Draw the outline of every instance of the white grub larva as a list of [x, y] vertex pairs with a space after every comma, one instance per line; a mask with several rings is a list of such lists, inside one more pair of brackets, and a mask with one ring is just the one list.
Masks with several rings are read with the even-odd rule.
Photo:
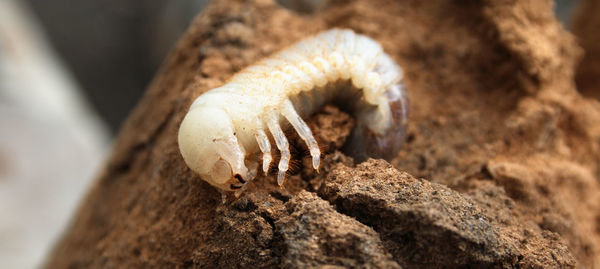
[[282, 186], [290, 158], [289, 144], [281, 127], [291, 126], [306, 143], [311, 155], [313, 168], [318, 169], [320, 161], [320, 150], [311, 131], [302, 118], [308, 116], [328, 102], [336, 103], [353, 111], [358, 121], [345, 150], [361, 160], [367, 156], [389, 158], [394, 156], [404, 139], [408, 110], [408, 101], [400, 67], [385, 53], [376, 41], [348, 30], [332, 29], [303, 40], [273, 56], [243, 70], [233, 76], [227, 84], [204, 93], [193, 102], [180, 127], [178, 138], [181, 153], [187, 165], [204, 180], [221, 190], [242, 192], [246, 184], [256, 176], [262, 152], [262, 170], [267, 173], [272, 160], [270, 134], [281, 154], [277, 183]]

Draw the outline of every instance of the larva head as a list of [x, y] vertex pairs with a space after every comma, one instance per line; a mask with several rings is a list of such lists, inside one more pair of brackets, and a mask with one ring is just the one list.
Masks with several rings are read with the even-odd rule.
[[241, 147], [235, 135], [231, 119], [226, 112], [221, 109], [207, 106], [192, 106], [191, 110], [186, 115], [179, 129], [178, 139], [180, 151], [186, 163], [191, 169], [199, 174], [201, 178], [217, 188], [229, 191], [241, 188], [242, 182], [253, 179], [244, 163], [245, 153], [243, 147]]

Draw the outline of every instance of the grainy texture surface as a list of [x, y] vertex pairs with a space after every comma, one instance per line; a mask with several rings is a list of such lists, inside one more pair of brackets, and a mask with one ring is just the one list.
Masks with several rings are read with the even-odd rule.
[[[411, 268], [459, 267], [464, 265], [533, 268], [600, 267], [600, 188], [598, 180], [600, 157], [600, 104], [579, 96], [574, 83], [574, 70], [581, 53], [572, 36], [562, 28], [553, 15], [551, 1], [387, 1], [381, 0], [333, 1], [326, 9], [312, 14], [295, 14], [268, 0], [240, 1], [213, 1], [196, 20], [165, 63], [146, 94], [121, 131], [111, 159], [80, 209], [76, 219], [49, 259], [47, 268], [82, 267], [296, 267], [329, 265], [380, 268], [400, 267]], [[347, 27], [378, 40], [389, 54], [404, 67], [412, 106], [406, 145], [391, 163], [373, 160], [354, 166], [352, 160], [338, 151], [354, 123], [350, 116], [330, 106], [308, 121], [321, 145], [326, 145], [320, 174], [313, 172], [301, 141], [291, 136], [296, 168], [290, 173], [284, 189], [277, 188], [272, 175], [258, 177], [240, 199], [222, 205], [220, 194], [188, 169], [179, 154], [176, 139], [178, 127], [194, 97], [221, 84], [236, 71], [302, 38], [331, 27]]]

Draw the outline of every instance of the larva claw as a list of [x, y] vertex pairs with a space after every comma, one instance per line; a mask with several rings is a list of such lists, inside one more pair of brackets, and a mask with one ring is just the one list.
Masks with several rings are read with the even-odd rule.
[[279, 170], [281, 171], [278, 172], [277, 183], [279, 186], [283, 186], [283, 185], [285, 178], [285, 173], [287, 172]]

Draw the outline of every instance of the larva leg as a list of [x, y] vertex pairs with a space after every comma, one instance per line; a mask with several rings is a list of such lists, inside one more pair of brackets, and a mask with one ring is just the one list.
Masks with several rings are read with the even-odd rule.
[[281, 107], [282, 113], [286, 119], [290, 122], [293, 128], [297, 131], [299, 135], [305, 142], [310, 151], [312, 158], [312, 162], [313, 168], [317, 170], [319, 166], [320, 160], [320, 150], [316, 141], [312, 134], [310, 129], [298, 114], [289, 99], [286, 99]]
[[263, 170], [265, 174], [267, 174], [270, 164], [272, 161], [271, 149], [271, 145], [269, 140], [266, 134], [263, 129], [258, 129], [257, 133], [255, 135], [257, 141], [260, 149], [263, 154]]
[[278, 173], [277, 182], [279, 186], [283, 185], [285, 174], [288, 169], [289, 161], [291, 156], [289, 149], [289, 144], [279, 124], [275, 115], [271, 115], [268, 120], [267, 124], [270, 131], [273, 136], [276, 143], [277, 147], [280, 151], [281, 155], [280, 161], [278, 165], [279, 172]]

